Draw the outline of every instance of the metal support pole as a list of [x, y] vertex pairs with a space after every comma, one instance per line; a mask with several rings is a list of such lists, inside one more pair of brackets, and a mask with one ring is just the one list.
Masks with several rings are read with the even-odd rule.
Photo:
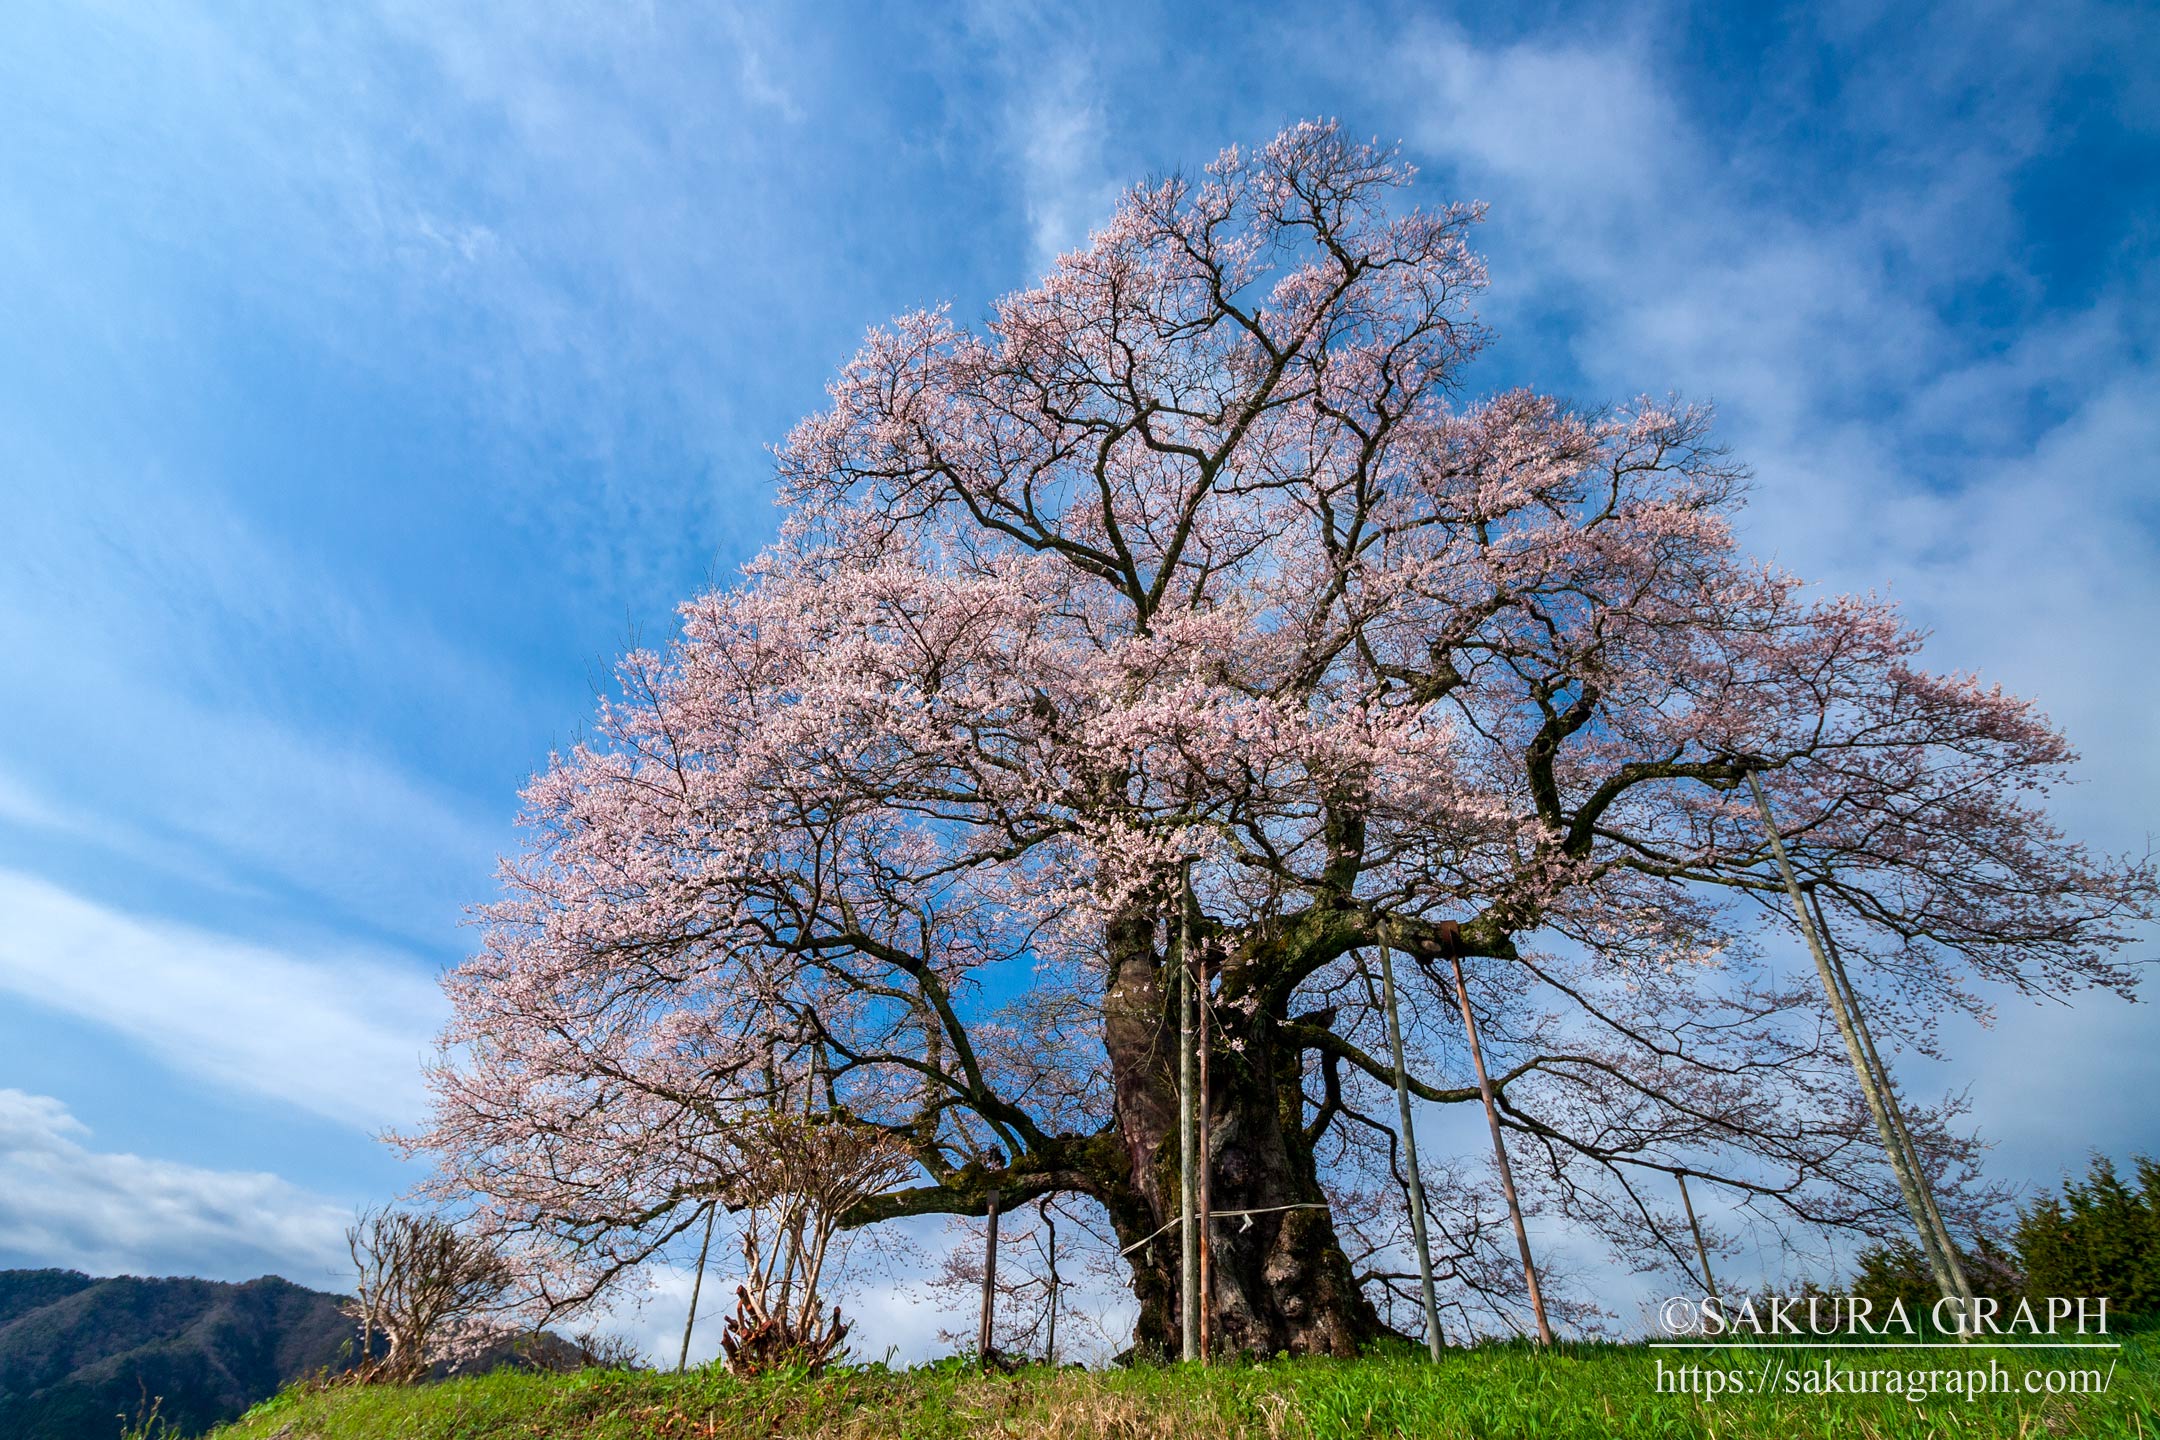
[[1039, 1203], [1039, 1211], [1047, 1231], [1046, 1250], [1048, 1273], [1048, 1308], [1045, 1364], [1053, 1368], [1057, 1366], [1057, 1346], [1056, 1333], [1061, 1282], [1057, 1266], [1057, 1241], [1054, 1214], [1050, 1206], [1050, 1199], [1046, 1196]]
[[1840, 991], [1849, 1010], [1864, 1053], [1881, 1090], [1884, 1107], [1913, 1174], [1946, 1269], [1969, 1314], [1976, 1297], [1965, 1276], [1954, 1243], [1941, 1216], [1917, 1148], [1905, 1120], [1886, 1065], [1876, 1047], [1862, 1007], [1827, 922], [1818, 893], [1810, 891], [1808, 899]]
[[1179, 1017], [1179, 1135], [1181, 1251], [1180, 1278], [1182, 1359], [1189, 1362], [1199, 1358], [1199, 1314], [1195, 1107], [1197, 1088], [1192, 982], [1189, 963], [1190, 918], [1184, 895], [1189, 885], [1189, 860], [1181, 880], [1176, 993]]
[[1938, 1245], [1921, 1190], [1923, 1182], [1906, 1161], [1872, 1071], [1868, 1065], [1851, 1014], [1846, 1005], [1822, 939], [1818, 933], [1785, 848], [1758, 774], [1751, 769], [1746, 776], [1772, 853], [1853, 1068], [1941, 1294], [1954, 1302], [1962, 1300]]
[[981, 1296], [981, 1310], [978, 1347], [980, 1363], [986, 1371], [994, 1365], [994, 1328], [995, 1274], [997, 1258], [1000, 1193], [999, 1188], [992, 1188], [988, 1194], [986, 1251]]
[[1430, 1255], [1425, 1202], [1418, 1161], [1396, 993], [1389, 945], [1384, 938], [1379, 947], [1383, 994], [1398, 1111], [1399, 1129], [1405, 1148], [1410, 1209], [1430, 1358], [1436, 1363], [1441, 1359], [1442, 1341]]
[[690, 1345], [709, 1248], [717, 1202], [708, 1202], [706, 1209], [706, 1219], [689, 1308], [678, 1363], [678, 1374], [686, 1371], [688, 1350]]
[[[1194, 950], [1189, 967], [1195, 1003], [1197, 1040], [1197, 1155], [1196, 1210], [1198, 1221], [1198, 1349], [1201, 1362], [1206, 1364], [1212, 1352], [1213, 1336], [1211, 1173], [1212, 1169], [1209, 1067], [1210, 1038], [1208, 982], [1202, 957]], [[1193, 902], [1187, 868], [1184, 900], [1189, 913]]]
[[1700, 1263], [1707, 1294], [1712, 1299], [1720, 1298], [1711, 1267], [1707, 1251], [1687, 1187], [1685, 1171], [1677, 1171], [1676, 1176], [1683, 1205]]

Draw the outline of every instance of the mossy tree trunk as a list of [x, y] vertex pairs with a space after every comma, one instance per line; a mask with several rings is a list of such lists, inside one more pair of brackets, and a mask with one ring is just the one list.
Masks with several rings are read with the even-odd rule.
[[[1278, 1044], [1281, 1015], [1219, 1008], [1214, 1015], [1208, 1135], [1213, 1207], [1211, 1289], [1216, 1352], [1350, 1355], [1385, 1331], [1376, 1310], [1360, 1289], [1335, 1231], [1305, 1132], [1297, 1053]], [[1111, 970], [1104, 1037], [1114, 1083], [1117, 1132], [1130, 1167], [1122, 1182], [1106, 1186], [1106, 1202], [1131, 1269], [1140, 1315], [1134, 1342], [1141, 1349], [1174, 1356], [1179, 1348], [1178, 1271], [1177, 1035], [1170, 970], [1155, 951], [1153, 921], [1135, 915], [1111, 926]]]

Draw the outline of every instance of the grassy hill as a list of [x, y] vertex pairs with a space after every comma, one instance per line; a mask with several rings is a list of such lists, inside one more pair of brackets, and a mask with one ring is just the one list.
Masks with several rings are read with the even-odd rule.
[[[1438, 1368], [1417, 1359], [1312, 1361], [1092, 1373], [1073, 1369], [984, 1377], [951, 1365], [898, 1373], [874, 1366], [813, 1379], [783, 1376], [745, 1383], [711, 1370], [683, 1376], [596, 1370], [555, 1377], [508, 1373], [405, 1390], [351, 1388], [281, 1395], [216, 1435], [216, 1440], [762, 1440], [1048, 1440], [1052, 1438], [1325, 1440], [1363, 1436], [1716, 1437], [1722, 1440], [1849, 1436], [1878, 1440], [1947, 1436], [2160, 1437], [2160, 1332], [2145, 1331], [2116, 1351], [1776, 1351], [1757, 1349], [1656, 1353], [1643, 1346], [1570, 1345], [1544, 1356], [1518, 1344], [1452, 1352]], [[1902, 1393], [1919, 1371], [1987, 1367], [1993, 1359], [2011, 1392], [1915, 1401]], [[1659, 1364], [1669, 1375], [1687, 1363], [1764, 1393], [1732, 1393], [1713, 1399], [1659, 1390]], [[2089, 1367], [2106, 1374], [2107, 1394], [2074, 1397], [2023, 1394], [2026, 1377]], [[1900, 1393], [1811, 1395], [1827, 1356], [1843, 1380]]]

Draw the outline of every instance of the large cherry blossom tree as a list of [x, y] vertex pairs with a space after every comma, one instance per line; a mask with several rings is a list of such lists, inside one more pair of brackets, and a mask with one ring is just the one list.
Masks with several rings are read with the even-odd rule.
[[[2044, 816], [2073, 752], [2029, 702], [1918, 666], [1919, 636], [1876, 599], [1820, 597], [1734, 548], [1744, 479], [1695, 407], [1648, 400], [1589, 412], [1528, 391], [1465, 399], [1464, 368], [1485, 339], [1467, 304], [1485, 278], [1467, 243], [1476, 208], [1411, 209], [1399, 159], [1311, 123], [1185, 177], [1134, 188], [1090, 242], [971, 328], [931, 311], [877, 329], [778, 453], [786, 529], [734, 584], [693, 599], [665, 652], [631, 654], [588, 742], [556, 758], [525, 794], [530, 845], [508, 863], [482, 951], [448, 981], [455, 1007], [419, 1146], [540, 1258], [549, 1299], [574, 1303], [693, 1225], [741, 1179], [727, 1136], [744, 1114], [782, 1104], [879, 1132], [913, 1158], [916, 1180], [855, 1206], [855, 1226], [1069, 1193], [1099, 1202], [1129, 1259], [1143, 1344], [1163, 1345], [1176, 1325], [1175, 938], [1188, 924], [1209, 979], [1213, 1206], [1213, 1297], [1224, 1347], [1345, 1353], [1381, 1331], [1401, 1215], [1369, 958], [1383, 941], [1399, 954], [1416, 1096], [1438, 1105], [1478, 1104], [1442, 970], [1462, 957], [1527, 1196], [1643, 1265], [1674, 1257], [1671, 1172], [1703, 1176], [1776, 1224], [1887, 1231], [1899, 1202], [1811, 975], [1771, 963], [1753, 937], [1788, 914], [1744, 778], [1756, 770], [1887, 1042], [1930, 1045], [1934, 1016], [1984, 1010], [1987, 993], [2132, 988], [2120, 949], [2154, 902], [2152, 867], [2090, 855]], [[1471, 1167], [1438, 1158], [1442, 1282], [1491, 1297], [1506, 1273], [1478, 1248], [1495, 1220]], [[1912, 1113], [1953, 1212], [1974, 1153], [1940, 1106]]]

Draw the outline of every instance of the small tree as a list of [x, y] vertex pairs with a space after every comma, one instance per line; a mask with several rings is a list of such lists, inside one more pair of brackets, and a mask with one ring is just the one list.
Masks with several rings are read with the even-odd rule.
[[901, 1150], [877, 1132], [850, 1123], [843, 1117], [775, 1113], [756, 1123], [743, 1125], [734, 1136], [740, 1182], [740, 1243], [748, 1274], [737, 1288], [737, 1308], [723, 1324], [722, 1347], [731, 1370], [747, 1376], [782, 1365], [799, 1365], [816, 1372], [839, 1353], [849, 1329], [836, 1303], [826, 1314], [823, 1292], [841, 1219], [852, 1207], [906, 1179], [914, 1167]]
[[614, 1333], [588, 1328], [571, 1336], [579, 1367], [615, 1370], [649, 1370], [643, 1354], [635, 1343]]
[[2015, 1238], [2029, 1296], [2106, 1296], [2119, 1313], [2137, 1316], [2160, 1311], [2160, 1162], [2141, 1156], [2134, 1159], [2135, 1187], [2123, 1180], [2110, 1160], [2095, 1154], [2083, 1181], [2065, 1179], [2060, 1196], [2046, 1195], [2020, 1214]]
[[[1854, 1272], [1846, 1287], [1853, 1295], [1869, 1300], [1878, 1312], [1886, 1312], [1893, 1302], [1901, 1302], [1910, 1316], [1929, 1316], [1941, 1295], [1924, 1253], [1910, 1240], [1900, 1236], [1868, 1248], [1857, 1255]], [[1983, 1232], [1970, 1248], [1958, 1247], [1959, 1265], [1978, 1295], [1999, 1300], [2015, 1296], [2023, 1283], [2013, 1258]]]
[[[343, 1310], [360, 1327], [362, 1362], [357, 1372], [363, 1380], [408, 1383], [424, 1378], [434, 1365], [501, 1334], [483, 1318], [500, 1306], [510, 1285], [511, 1270], [490, 1239], [463, 1231], [440, 1217], [384, 1208], [363, 1210], [345, 1234], [356, 1272], [355, 1297]], [[385, 1350], [376, 1354], [378, 1336]]]

